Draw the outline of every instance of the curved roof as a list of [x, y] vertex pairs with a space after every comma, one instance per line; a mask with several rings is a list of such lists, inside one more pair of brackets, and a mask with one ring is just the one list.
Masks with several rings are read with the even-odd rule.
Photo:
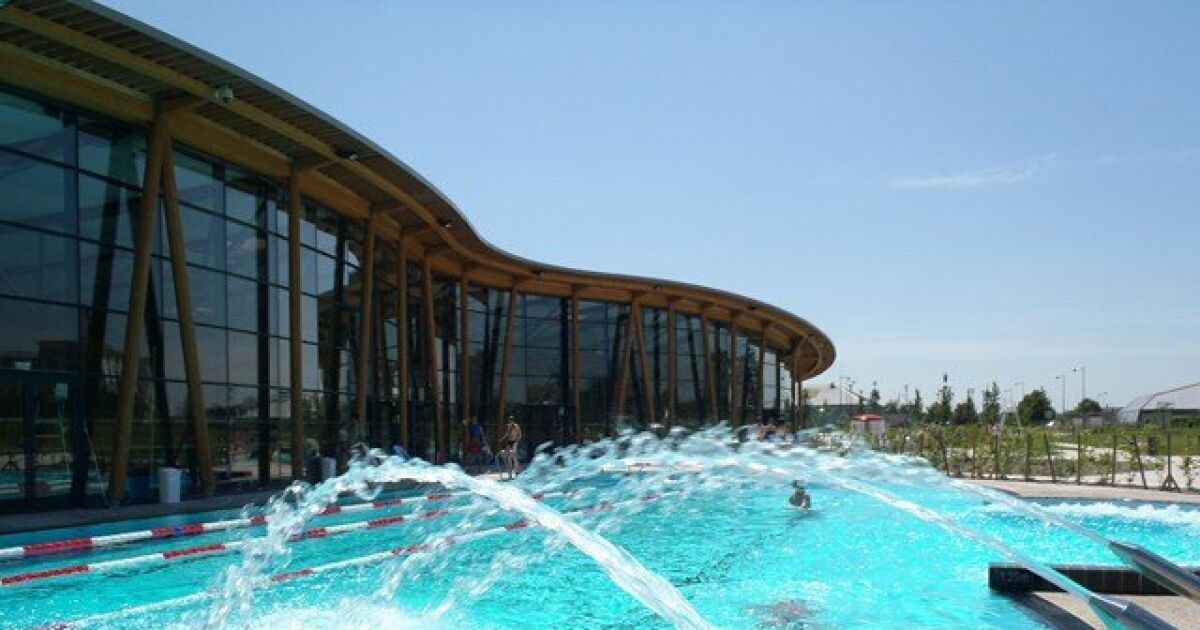
[[[490, 244], [477, 233], [460, 210], [433, 185], [385, 149], [311, 105], [241, 68], [111, 9], [83, 0], [14, 0], [0, 9], [0, 79], [128, 121], [147, 125], [157, 112], [170, 114], [173, 135], [186, 144], [273, 177], [298, 176], [303, 192], [353, 216], [385, 216], [379, 233], [386, 241], [403, 239], [450, 273], [470, 274], [472, 282], [497, 286], [521, 285], [522, 290], [595, 299], [637, 299], [647, 306], [673, 306], [681, 312], [701, 312], [718, 321], [736, 321], [741, 329], [759, 332], [775, 347], [790, 351], [798, 377], [807, 379], [830, 367], [837, 353], [828, 336], [806, 320], [774, 306], [725, 291], [678, 282], [635, 276], [578, 270], [528, 260]], [[234, 100], [224, 103], [213, 95], [216, 88], [230, 87]]]

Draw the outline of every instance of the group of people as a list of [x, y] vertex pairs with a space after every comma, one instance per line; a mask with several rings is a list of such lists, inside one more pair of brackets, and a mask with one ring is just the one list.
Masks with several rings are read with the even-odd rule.
[[518, 450], [523, 436], [522, 429], [511, 414], [507, 419], [504, 431], [494, 455], [490, 448], [483, 428], [478, 420], [464, 421], [466, 442], [465, 463], [476, 465], [485, 466], [495, 462], [499, 467], [501, 478], [513, 479], [519, 472]]

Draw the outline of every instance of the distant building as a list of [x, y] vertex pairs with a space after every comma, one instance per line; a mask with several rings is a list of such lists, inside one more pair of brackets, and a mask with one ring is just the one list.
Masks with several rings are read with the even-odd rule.
[[867, 401], [866, 396], [831, 382], [828, 386], [807, 387], [803, 388], [804, 418], [804, 425], [810, 427], [828, 424], [840, 424], [849, 422], [851, 417], [864, 411]]
[[1200, 422], [1200, 382], [1141, 396], [1134, 399], [1118, 412], [1118, 422], [1122, 424], [1136, 424], [1154, 422], [1166, 425], [1179, 421], [1190, 422]]

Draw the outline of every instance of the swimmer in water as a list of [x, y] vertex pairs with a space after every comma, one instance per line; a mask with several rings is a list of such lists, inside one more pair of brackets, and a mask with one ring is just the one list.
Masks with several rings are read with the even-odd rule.
[[811, 508], [811, 497], [807, 492], [804, 485], [801, 481], [797, 480], [792, 483], [794, 490], [792, 495], [789, 499], [789, 504], [795, 507], [807, 510]]

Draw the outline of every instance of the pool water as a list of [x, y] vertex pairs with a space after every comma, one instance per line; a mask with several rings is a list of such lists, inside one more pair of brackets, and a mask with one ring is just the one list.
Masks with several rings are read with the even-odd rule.
[[[814, 508], [806, 513], [788, 506], [789, 483], [768, 475], [708, 476], [602, 473], [593, 468], [566, 477], [555, 470], [534, 470], [516, 483], [528, 491], [572, 487], [575, 494], [547, 498], [545, 503], [620, 547], [676, 588], [710, 625], [733, 628], [1035, 628], [1043, 625], [1015, 604], [987, 589], [987, 563], [1006, 560], [994, 550], [844, 487], [808, 478]], [[277, 545], [275, 550], [181, 560], [101, 575], [82, 574], [0, 588], [0, 627], [24, 628], [74, 620], [88, 627], [139, 628], [215, 626], [246, 627], [644, 628], [669, 627], [668, 623], [614, 583], [593, 559], [541, 527], [518, 528], [485, 538], [250, 589], [239, 589], [262, 577], [510, 523], [519, 517], [484, 498], [464, 496], [438, 503], [437, 508], [459, 508], [437, 518]], [[900, 477], [870, 480], [879, 488], [946, 516], [956, 523], [999, 540], [1032, 559], [1049, 563], [1120, 564], [1117, 558], [1095, 541], [973, 494]], [[1110, 537], [1135, 542], [1183, 564], [1200, 565], [1200, 509], [1163, 504], [1043, 501], [1042, 508]], [[124, 557], [221, 541], [264, 537], [263, 527], [143, 543], [78, 554], [0, 563], [0, 576], [52, 567]], [[427, 510], [430, 504], [314, 518], [306, 528]], [[0, 547], [32, 541], [93, 535], [97, 528], [77, 528], [0, 538]], [[222, 594], [155, 609], [138, 608], [207, 591]], [[165, 521], [108, 525], [118, 531], [169, 524]], [[228, 518], [228, 512], [188, 516], [192, 522]], [[613, 503], [612, 509], [582, 512], [579, 508]]]

